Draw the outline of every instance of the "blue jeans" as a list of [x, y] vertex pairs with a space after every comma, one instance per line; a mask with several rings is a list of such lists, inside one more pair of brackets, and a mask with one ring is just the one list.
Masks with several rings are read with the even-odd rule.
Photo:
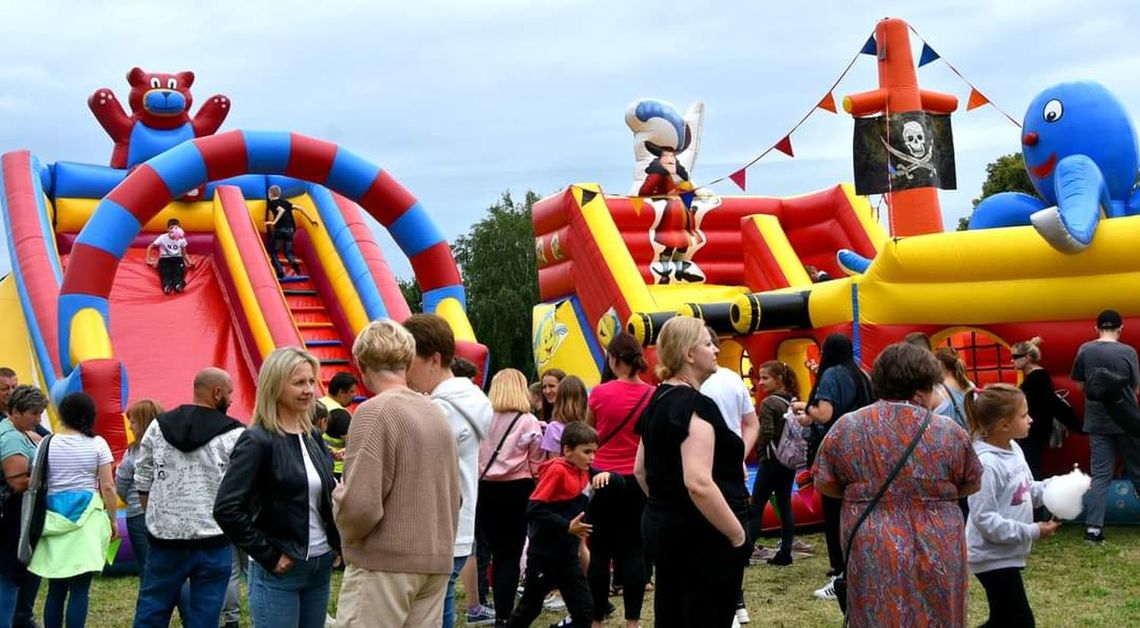
[[44, 607], [44, 628], [62, 628], [64, 624], [65, 605], [66, 601], [66, 620], [67, 628], [84, 628], [86, 620], [89, 602], [89, 591], [94, 571], [67, 578], [55, 579], [49, 579], [48, 592]]
[[254, 628], [275, 628], [286, 627], [309, 628], [323, 628], [327, 614], [334, 552], [329, 552], [321, 556], [302, 561], [297, 561], [289, 571], [280, 576], [266, 570], [255, 560], [250, 561], [248, 572], [249, 602]]
[[[139, 575], [140, 595], [149, 551], [149, 542], [144, 514], [131, 517], [126, 517], [126, 523], [131, 547], [135, 557]], [[183, 625], [188, 615], [190, 604], [190, 592], [189, 581], [183, 583], [177, 606], [180, 618], [183, 618]]]
[[11, 628], [15, 611], [18, 596], [23, 582], [9, 577], [0, 572], [0, 628]]
[[[444, 607], [442, 628], [454, 628], [456, 616], [456, 601], [455, 584], [460, 572], [468, 559], [468, 556], [454, 557], [453, 569], [448, 581]], [[466, 595], [472, 595], [472, 592]]]
[[186, 581], [190, 582], [189, 612], [183, 616], [185, 628], [214, 628], [218, 625], [231, 568], [231, 552], [229, 546], [210, 549], [173, 549], [151, 544], [136, 609], [134, 628], [165, 628], [170, 624], [171, 615]]

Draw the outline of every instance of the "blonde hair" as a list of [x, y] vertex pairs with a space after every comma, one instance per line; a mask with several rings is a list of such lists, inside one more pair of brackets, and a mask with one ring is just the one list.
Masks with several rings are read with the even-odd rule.
[[528, 413], [532, 411], [526, 379], [522, 372], [512, 368], [507, 368], [496, 373], [491, 382], [489, 393], [489, 397], [493, 410], [497, 412], [517, 412]]
[[[310, 353], [297, 347], [285, 347], [274, 350], [266, 357], [258, 375], [256, 398], [253, 416], [251, 420], [251, 426], [259, 426], [268, 431], [283, 434], [278, 415], [278, 402], [286, 384], [296, 368], [305, 364], [311, 365], [314, 377], [319, 377], [320, 369], [319, 361]], [[303, 434], [308, 434], [313, 429], [311, 412], [302, 412], [298, 419]]]
[[415, 355], [415, 340], [411, 333], [401, 325], [390, 319], [379, 319], [368, 324], [357, 336], [352, 347], [353, 357], [362, 372], [370, 371], [374, 372], [387, 371], [402, 373], [407, 369]]
[[583, 381], [575, 375], [568, 375], [558, 385], [556, 398], [553, 409], [552, 418], [561, 423], [568, 423], [576, 421], [585, 421], [588, 405], [587, 391]]
[[967, 418], [971, 434], [977, 437], [984, 437], [1000, 421], [1014, 417], [1018, 413], [1021, 404], [1025, 399], [1024, 393], [1017, 387], [1009, 384], [997, 383], [986, 386], [981, 392], [975, 389], [968, 392], [965, 403]]
[[134, 440], [130, 446], [132, 449], [137, 447], [150, 424], [158, 415], [164, 412], [163, 408], [154, 400], [148, 398], [137, 401], [126, 410], [126, 414], [128, 418], [136, 422], [139, 426], [139, 432], [134, 434]]
[[1028, 340], [1015, 343], [1011, 348], [1011, 353], [1018, 354], [1024, 354], [1032, 364], [1038, 364], [1041, 359], [1041, 353], [1039, 347], [1043, 342], [1041, 337], [1037, 336]]
[[666, 380], [674, 376], [684, 367], [686, 354], [692, 349], [700, 344], [706, 331], [704, 322], [700, 319], [678, 316], [667, 321], [663, 326], [657, 340], [656, 346], [658, 363], [655, 370], [657, 377], [661, 380]]

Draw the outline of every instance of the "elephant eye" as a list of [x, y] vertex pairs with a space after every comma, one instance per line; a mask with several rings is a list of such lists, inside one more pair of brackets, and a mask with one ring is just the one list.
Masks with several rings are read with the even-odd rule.
[[160, 79], [156, 78], [152, 78], [151, 81], [151, 88], [156, 89], [162, 88], [161, 87], [161, 83]]
[[170, 78], [167, 83], [167, 87], [172, 90], [178, 89], [177, 88], [177, 80], [174, 78]]
[[1058, 121], [1063, 116], [1063, 107], [1061, 101], [1057, 99], [1052, 99], [1045, 104], [1043, 112], [1043, 116], [1045, 121], [1050, 123]]

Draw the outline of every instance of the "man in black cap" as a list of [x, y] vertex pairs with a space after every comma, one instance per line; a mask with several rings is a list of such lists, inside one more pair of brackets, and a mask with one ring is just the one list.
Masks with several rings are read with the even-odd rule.
[[[1099, 544], [1105, 539], [1102, 530], [1107, 492], [1113, 475], [1117, 454], [1124, 460], [1126, 470], [1136, 490], [1140, 493], [1140, 440], [1128, 435], [1111, 417], [1108, 409], [1103, 402], [1085, 397], [1084, 429], [1089, 435], [1092, 479], [1089, 504], [1085, 519], [1087, 528], [1084, 540], [1091, 544]], [[1098, 339], [1083, 344], [1079, 349], [1070, 375], [1082, 390], [1091, 375], [1099, 369], [1104, 369], [1130, 382], [1124, 392], [1124, 400], [1135, 404], [1137, 389], [1140, 385], [1140, 368], [1136, 350], [1120, 341], [1123, 325], [1122, 317], [1117, 311], [1109, 309], [1098, 314], [1096, 325]]]

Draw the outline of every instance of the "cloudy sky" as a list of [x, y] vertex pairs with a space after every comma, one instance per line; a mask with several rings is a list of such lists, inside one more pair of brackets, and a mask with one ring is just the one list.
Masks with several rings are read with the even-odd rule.
[[[572, 182], [596, 181], [615, 193], [627, 192], [633, 159], [631, 135], [622, 120], [627, 103], [645, 95], [670, 100], [682, 109], [698, 99], [707, 103], [703, 145], [693, 179], [707, 181], [732, 172], [779, 139], [818, 101], [885, 15], [906, 18], [927, 42], [997, 104], [1020, 120], [1029, 101], [1044, 87], [1064, 80], [1091, 79], [1105, 83], [1134, 114], [1140, 110], [1139, 55], [1134, 36], [1140, 6], [1122, 0], [1084, 3], [1038, 0], [1030, 11], [1013, 2], [929, 0], [925, 2], [639, 2], [540, 0], [373, 2], [198, 1], [194, 2], [6, 2], [0, 13], [0, 151], [30, 149], [43, 160], [107, 163], [112, 145], [85, 106], [94, 89], [108, 86], [126, 101], [126, 72], [135, 65], [154, 71], [194, 70], [196, 103], [217, 92], [230, 96], [234, 106], [223, 128], [291, 130], [335, 141], [383, 166], [420, 198], [450, 238], [464, 232], [503, 191], [552, 193]], [[792, 137], [796, 158], [773, 154], [748, 170], [749, 194], [796, 195], [851, 180], [852, 118], [819, 111]], [[964, 111], [969, 87], [939, 61], [918, 71], [922, 87], [957, 94], [961, 104], [953, 119], [960, 190], [940, 194], [944, 216], [951, 227], [979, 193], [987, 161], [1018, 149], [1018, 129], [992, 107]], [[836, 98], [876, 86], [875, 58], [863, 55], [835, 92]], [[391, 243], [384, 244], [396, 274], [409, 277], [409, 266]], [[725, 194], [739, 191], [728, 182], [716, 188]], [[0, 243], [0, 268], [7, 268], [7, 255]], [[922, 42], [911, 38], [916, 59]]]

